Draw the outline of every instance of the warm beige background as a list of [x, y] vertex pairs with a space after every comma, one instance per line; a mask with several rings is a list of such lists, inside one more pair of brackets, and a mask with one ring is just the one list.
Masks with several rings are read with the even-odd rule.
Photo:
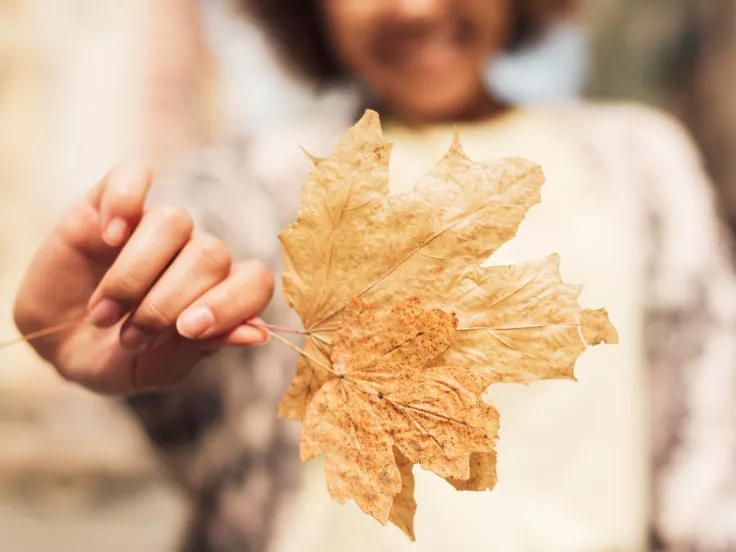
[[[11, 315], [13, 294], [34, 249], [64, 208], [97, 180], [112, 163], [127, 157], [144, 158], [158, 167], [189, 147], [225, 133], [249, 129], [320, 106], [335, 109], [334, 99], [320, 103], [297, 89], [280, 73], [273, 71], [272, 60], [259, 34], [213, 2], [203, 20], [196, 11], [197, 0], [0, 0], [0, 341], [15, 336]], [[119, 551], [161, 552], [171, 549], [186, 516], [185, 504], [156, 467], [136, 426], [110, 402], [64, 384], [24, 346], [0, 350], [0, 552], [66, 552]], [[732, 0], [598, 0], [590, 3], [600, 8], [596, 20], [595, 92], [619, 94], [666, 105], [685, 117], [704, 147], [722, 189], [733, 190], [734, 159], [735, 103], [723, 79], [733, 75], [736, 15]], [[663, 50], [687, 35], [709, 39], [691, 60], [692, 74], [684, 63], [667, 66]], [[643, 78], [679, 72], [679, 79], [657, 82]], [[719, 22], [719, 32], [711, 32], [710, 21]], [[209, 29], [206, 49], [202, 34]]]
[[[127, 157], [144, 157], [158, 164], [206, 137], [211, 114], [201, 108], [206, 104], [209, 82], [206, 61], [203, 57], [193, 0], [100, 0], [90, 1], [2, 0], [0, 4], [0, 291], [0, 341], [15, 335], [11, 316], [13, 294], [32, 253], [46, 231], [71, 200], [90, 187], [113, 162]], [[0, 351], [0, 551], [82, 551], [105, 550], [161, 551], [171, 548], [186, 515], [181, 498], [161, 477], [135, 425], [108, 401], [63, 383], [23, 345]]]

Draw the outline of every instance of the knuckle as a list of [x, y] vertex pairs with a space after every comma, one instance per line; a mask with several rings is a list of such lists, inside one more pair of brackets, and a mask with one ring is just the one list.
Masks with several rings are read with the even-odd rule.
[[168, 206], [157, 206], [150, 209], [149, 216], [157, 225], [165, 227], [167, 232], [175, 232], [183, 236], [191, 234], [194, 224], [192, 217], [187, 211], [179, 207], [166, 205]]
[[145, 332], [161, 332], [174, 325], [176, 319], [175, 315], [162, 308], [158, 302], [152, 301], [146, 301], [138, 308], [132, 318], [131, 322], [140, 329]]
[[126, 269], [120, 269], [109, 276], [102, 286], [103, 295], [124, 303], [130, 303], [135, 301], [141, 296], [144, 291], [144, 285], [139, 276]]
[[143, 163], [127, 162], [125, 163], [120, 163], [112, 167], [109, 173], [108, 182], [111, 188], [129, 189], [146, 182], [152, 175], [151, 167]]
[[271, 296], [274, 290], [275, 284], [273, 273], [267, 265], [261, 261], [257, 260], [251, 260], [246, 262], [246, 267], [252, 281], [262, 289], [265, 295]]
[[227, 275], [231, 266], [231, 255], [229, 250], [223, 242], [211, 235], [203, 235], [197, 239], [196, 245], [198, 249], [198, 254], [202, 263], [223, 276]]
[[139, 200], [139, 194], [134, 190], [129, 188], [127, 189], [113, 189], [106, 199], [111, 208], [123, 208]]

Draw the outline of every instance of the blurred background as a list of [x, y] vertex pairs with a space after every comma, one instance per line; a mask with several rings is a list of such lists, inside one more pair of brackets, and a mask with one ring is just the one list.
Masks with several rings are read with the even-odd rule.
[[[15, 335], [11, 317], [13, 294], [37, 244], [70, 201], [91, 186], [117, 160], [135, 157], [163, 165], [194, 146], [324, 110], [343, 109], [339, 94], [322, 98], [287, 76], [257, 29], [245, 18], [235, 17], [226, 0], [0, 0], [0, 340]], [[0, 351], [0, 551], [99, 551], [98, 539], [105, 535], [105, 550], [164, 551], [171, 547], [187, 517], [184, 501], [161, 474], [135, 424], [112, 404], [61, 382], [23, 346]], [[723, 215], [736, 230], [736, 114], [736, 3], [732, 0], [589, 0], [584, 11], [559, 24], [533, 48], [510, 56], [488, 68], [488, 82], [502, 96], [517, 102], [543, 102], [576, 97], [633, 99], [663, 108], [680, 117], [697, 139], [720, 195]]]

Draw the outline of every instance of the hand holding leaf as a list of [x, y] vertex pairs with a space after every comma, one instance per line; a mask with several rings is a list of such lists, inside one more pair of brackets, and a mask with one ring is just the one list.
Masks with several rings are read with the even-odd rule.
[[[578, 303], [580, 287], [561, 282], [557, 255], [512, 266], [486, 266], [484, 262], [516, 233], [528, 210], [540, 201], [543, 176], [540, 167], [519, 157], [476, 163], [464, 154], [456, 134], [447, 154], [406, 194], [390, 195], [388, 179], [390, 144], [383, 140], [377, 113], [368, 110], [325, 160], [310, 157], [313, 167], [302, 193], [297, 220], [279, 235], [284, 251], [284, 296], [303, 322], [305, 342], [300, 351], [296, 375], [279, 408], [279, 415], [303, 422], [301, 454], [304, 461], [324, 453], [328, 491], [339, 503], [351, 499], [382, 524], [392, 521], [413, 540], [414, 484], [412, 469], [415, 464], [444, 478], [458, 490], [489, 491], [496, 484], [496, 441], [499, 413], [481, 397], [492, 383], [526, 383], [543, 379], [575, 379], [574, 365], [587, 346], [619, 341], [604, 309], [583, 310]], [[251, 320], [269, 300], [272, 281], [268, 269], [252, 262], [231, 266], [228, 252], [216, 238], [192, 234], [189, 214], [167, 208], [142, 211], [149, 177], [138, 175], [132, 208], [116, 188], [129, 189], [131, 179], [109, 178], [73, 209], [40, 251], [23, 288], [16, 315], [41, 354], [63, 374], [98, 389], [117, 392], [167, 386], [182, 380], [200, 357], [218, 344], [250, 344], [263, 341], [263, 331], [286, 329]], [[131, 218], [116, 243], [106, 243], [102, 233], [118, 202]], [[88, 296], [96, 289], [106, 316], [80, 315], [99, 305]], [[131, 291], [128, 278], [114, 278], [135, 266], [139, 286]], [[46, 274], [59, 272], [68, 285], [47, 286]], [[39, 330], [67, 314], [76, 321]], [[64, 340], [55, 334], [69, 330]]]

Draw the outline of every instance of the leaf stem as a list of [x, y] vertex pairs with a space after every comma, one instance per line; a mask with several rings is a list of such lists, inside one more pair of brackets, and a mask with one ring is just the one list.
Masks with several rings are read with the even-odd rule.
[[263, 322], [257, 322], [251, 321], [246, 324], [253, 326], [263, 329], [267, 330], [271, 330], [286, 333], [296, 334], [303, 335], [311, 335], [311, 332], [301, 329], [296, 329], [270, 324]]
[[33, 340], [60, 332], [70, 328], [83, 322], [85, 318], [77, 320], [63, 323], [26, 334], [20, 336], [9, 340], [0, 342], [0, 349], [1, 349], [25, 342], [29, 342]]
[[[321, 367], [333, 373], [335, 372], [328, 366], [313, 357], [297, 346], [274, 332], [279, 332], [303, 335], [309, 335], [316, 339], [321, 341], [327, 345], [331, 345], [330, 341], [309, 331], [268, 324], [264, 322], [248, 322], [248, 324], [264, 330], [272, 337], [285, 344]], [[43, 337], [59, 333], [85, 321], [86, 317], [84, 318], [59, 324], [39, 330], [25, 334], [15, 338], [0, 342], [0, 350], [5, 348], [34, 340]]]
[[265, 327], [260, 325], [255, 326], [262, 327], [269, 335], [269, 336], [279, 341], [285, 345], [291, 348], [314, 363], [335, 375], [337, 375], [335, 371], [330, 367], [326, 365], [296, 345], [279, 335], [273, 332], [269, 329]]
[[311, 333], [307, 335], [309, 335], [314, 339], [320, 341], [325, 344], [329, 346], [332, 346], [332, 342], [326, 338], [321, 336], [316, 333]]

